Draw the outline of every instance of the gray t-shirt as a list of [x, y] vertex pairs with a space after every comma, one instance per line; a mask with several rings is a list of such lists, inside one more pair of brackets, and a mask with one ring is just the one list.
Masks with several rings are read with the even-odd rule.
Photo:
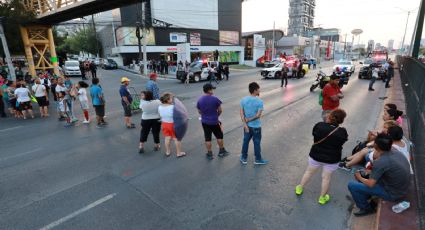
[[406, 195], [410, 184], [410, 167], [409, 163], [405, 157], [401, 153], [394, 149], [391, 150], [391, 151], [383, 153], [373, 164], [372, 172], [370, 178], [376, 180], [379, 185], [383, 186], [386, 192], [387, 192], [395, 199], [401, 198], [402, 196]]
[[159, 119], [160, 119], [160, 116], [158, 112], [158, 108], [161, 104], [162, 103], [158, 100], [154, 100], [150, 101], [141, 100], [140, 103], [139, 108], [142, 109], [142, 120]]

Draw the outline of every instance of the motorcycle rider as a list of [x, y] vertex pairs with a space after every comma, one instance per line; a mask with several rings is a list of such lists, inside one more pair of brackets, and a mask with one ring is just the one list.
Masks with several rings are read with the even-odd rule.
[[[282, 88], [284, 84], [285, 87], [286, 88], [288, 81], [288, 77], [287, 79], [288, 75], [289, 69], [286, 63], [285, 62], [282, 68], [282, 72], [281, 70], [282, 74], [281, 82], [281, 86]], [[285, 80], [285, 85], [284, 83]]]

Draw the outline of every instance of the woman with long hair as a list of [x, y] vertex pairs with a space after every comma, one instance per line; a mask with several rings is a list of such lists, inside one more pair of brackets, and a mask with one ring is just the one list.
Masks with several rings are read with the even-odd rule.
[[78, 92], [78, 97], [80, 104], [82, 111], [83, 109], [84, 119], [83, 124], [88, 124], [90, 123], [89, 116], [89, 105], [87, 93], [87, 90], [86, 90], [89, 86], [86, 82], [82, 81], [79, 81], [77, 86]]

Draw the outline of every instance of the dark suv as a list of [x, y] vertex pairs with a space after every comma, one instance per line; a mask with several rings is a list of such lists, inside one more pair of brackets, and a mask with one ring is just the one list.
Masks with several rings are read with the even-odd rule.
[[365, 59], [365, 61], [360, 63], [362, 66], [359, 71], [358, 78], [361, 79], [371, 79], [372, 77], [372, 68], [377, 67], [379, 68], [378, 77], [378, 79], [381, 79], [385, 77], [386, 73], [385, 69], [383, 67], [386, 61], [387, 60], [381, 59], [382, 60]]

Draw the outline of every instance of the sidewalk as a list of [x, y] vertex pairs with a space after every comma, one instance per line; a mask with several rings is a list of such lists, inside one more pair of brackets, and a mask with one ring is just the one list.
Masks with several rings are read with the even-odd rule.
[[[355, 217], [351, 215], [352, 224], [351, 225], [351, 229], [356, 230], [370, 229], [379, 230], [384, 230], [388, 229], [395, 230], [402, 230], [406, 229], [413, 230], [419, 230], [419, 219], [418, 219], [416, 186], [412, 177], [412, 180], [406, 200], [410, 202], [410, 208], [399, 214], [394, 213], [391, 208], [397, 203], [380, 200], [376, 214], [363, 217]], [[387, 89], [385, 103], [395, 103], [399, 109], [405, 112], [406, 111], [406, 104], [399, 72], [396, 70], [391, 83], [391, 88]], [[404, 116], [402, 127], [406, 138], [410, 139], [409, 118]], [[377, 127], [381, 127], [383, 122], [380, 118]], [[384, 111], [383, 110], [380, 115], [381, 117]]]
[[[148, 76], [142, 75], [141, 75], [139, 71], [132, 69], [129, 68], [124, 66], [119, 66], [118, 69], [129, 72], [135, 74], [137, 74], [144, 78], [148, 79]], [[158, 74], [158, 78], [163, 79], [176, 79], [176, 75], [175, 73], [173, 74], [168, 74], [164, 75]]]

